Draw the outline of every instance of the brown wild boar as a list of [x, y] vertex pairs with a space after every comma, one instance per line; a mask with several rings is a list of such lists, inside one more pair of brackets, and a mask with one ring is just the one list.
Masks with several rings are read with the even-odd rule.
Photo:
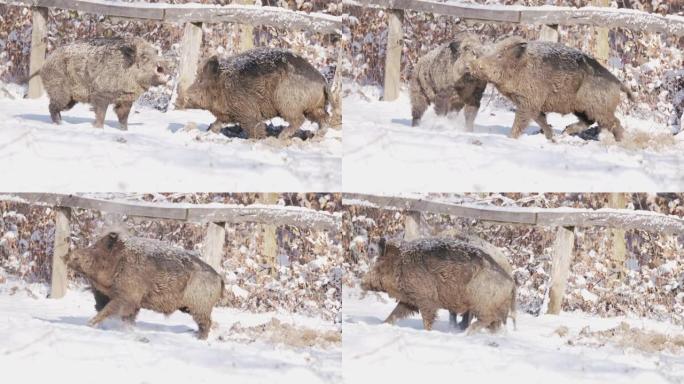
[[141, 308], [149, 309], [169, 315], [177, 310], [190, 314], [199, 326], [198, 337], [202, 339], [207, 338], [211, 324], [211, 312], [222, 296], [224, 285], [222, 278], [212, 267], [200, 260], [196, 253], [178, 248], [161, 241], [129, 236], [113, 231], [103, 236], [89, 247], [71, 251], [65, 258], [67, 265], [90, 280], [95, 295], [97, 315], [88, 322], [93, 327], [109, 316], [116, 315], [127, 321], [132, 323]]
[[487, 253], [482, 248], [457, 239], [432, 238], [405, 242], [399, 244], [381, 239], [379, 255], [370, 272], [364, 277], [361, 286], [364, 290], [381, 291], [398, 300], [397, 306], [384, 322], [390, 323], [420, 311], [425, 330], [431, 330], [438, 309], [443, 308], [455, 313], [469, 313], [478, 319], [468, 327], [468, 335], [485, 327], [492, 331], [497, 330], [515, 310], [516, 286], [509, 274]]
[[283, 49], [261, 47], [226, 58], [220, 58], [215, 55], [208, 58], [200, 65], [195, 82], [184, 92], [179, 93], [176, 103], [177, 108], [197, 108], [209, 110], [217, 119], [209, 128], [214, 132], [219, 132], [223, 123], [238, 123], [250, 139], [260, 139], [266, 136], [266, 120], [276, 117], [282, 118], [290, 125], [281, 131], [278, 138], [291, 138], [307, 119], [318, 124], [320, 130], [327, 121], [328, 114], [326, 109], [331, 99], [330, 90], [323, 75], [302, 57]]
[[497, 43], [476, 59], [467, 64], [472, 75], [486, 81], [493, 83], [500, 92], [516, 104], [517, 109], [510, 137], [518, 138], [532, 120], [537, 122], [548, 139], [552, 138], [553, 132], [546, 119], [546, 113], [553, 112], [564, 114], [574, 113], [580, 120], [566, 127], [565, 133], [574, 133], [582, 131], [595, 122], [612, 132], [617, 142], [623, 139], [623, 128], [615, 115], [615, 111], [620, 101], [620, 93], [625, 92], [631, 101], [633, 96], [629, 89], [623, 84], [609, 71], [590, 56], [578, 50], [559, 43], [539, 41], [527, 41], [514, 35]]
[[53, 123], [61, 124], [61, 111], [69, 110], [78, 102], [91, 104], [96, 114], [94, 127], [103, 128], [106, 111], [109, 104], [113, 104], [122, 130], [127, 130], [127, 122], [132, 105], [140, 95], [153, 86], [164, 85], [168, 80], [168, 63], [159, 56], [157, 50], [150, 44], [140, 38], [117, 38], [97, 38], [86, 42], [72, 44], [58, 48], [47, 58], [40, 72], [41, 80], [50, 99], [49, 110]]
[[[495, 262], [514, 280], [513, 275], [513, 269], [511, 265], [504, 254], [501, 249], [486, 241], [478, 237], [467, 235], [455, 234], [449, 236], [457, 240], [463, 241], [480, 248], [485, 252], [490, 255]], [[458, 326], [461, 330], [465, 330], [470, 324], [472, 317], [469, 312], [463, 313], [461, 322], [457, 322], [457, 313], [450, 312], [450, 323], [453, 327]], [[514, 328], [516, 322], [515, 311], [508, 315], [513, 319]], [[446, 233], [442, 233], [441, 235], [446, 235]]]
[[479, 40], [473, 34], [461, 34], [451, 43], [441, 45], [420, 58], [413, 69], [410, 79], [410, 94], [412, 110], [412, 125], [417, 127], [423, 114], [430, 104], [434, 104], [436, 115], [444, 115], [452, 111], [458, 112], [465, 106], [464, 113], [467, 131], [472, 132], [474, 127], [474, 121], [480, 106], [481, 99], [487, 84], [485, 81], [473, 77], [466, 71], [466, 63], [474, 58], [475, 53], [482, 49]]

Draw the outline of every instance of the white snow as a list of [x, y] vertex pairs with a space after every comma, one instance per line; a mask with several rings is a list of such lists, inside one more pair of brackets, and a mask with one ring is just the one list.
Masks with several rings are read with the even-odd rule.
[[[337, 191], [341, 189], [341, 131], [330, 129], [324, 139], [302, 141], [294, 139], [284, 145], [273, 137], [258, 141], [246, 140], [205, 132], [213, 117], [209, 112], [198, 110], [171, 110], [165, 113], [145, 107], [135, 107], [129, 118], [129, 131], [121, 131], [112, 108], [108, 110], [104, 129], [92, 128], [94, 115], [86, 104], [78, 104], [71, 110], [62, 112], [63, 123], [59, 125], [52, 124], [48, 112], [48, 99], [44, 97], [36, 100], [0, 99], [0, 172], [6, 182], [11, 181], [13, 191], [91, 192], [136, 191], [174, 191], [178, 192], [209, 191], [255, 192], [298, 191]], [[196, 123], [197, 129], [184, 129], [191, 122]], [[307, 122], [304, 129], [313, 129], [316, 125]]]
[[566, 326], [569, 337], [576, 337], [587, 325], [592, 332], [617, 327], [623, 320], [631, 326], [674, 335], [682, 333], [681, 327], [644, 319], [608, 318], [593, 317], [580, 313], [563, 313], [557, 316], [545, 315], [539, 317], [518, 313], [517, 330], [509, 323], [507, 329], [496, 334], [482, 333], [469, 336], [450, 327], [447, 312], [442, 309], [432, 331], [424, 331], [419, 314], [403, 320], [394, 325], [382, 324], [396, 303], [383, 294], [384, 302], [372, 293], [360, 300], [360, 290], [345, 286], [343, 315], [343, 369], [346, 383], [373, 382], [424, 382], [430, 378], [467, 383], [552, 383], [556, 384], [569, 383], [681, 383], [684, 378], [684, 359], [681, 354], [665, 352], [647, 353], [630, 348], [624, 350], [610, 343], [603, 345], [568, 344], [569, 338], [554, 333], [559, 327]]
[[[559, 134], [563, 128], [577, 119], [573, 116], [549, 115], [549, 122], [555, 129], [555, 143], [547, 141], [540, 133], [537, 125], [532, 124], [518, 140], [508, 138], [515, 112], [496, 108], [487, 104], [488, 94], [483, 100], [483, 106], [475, 122], [475, 133], [464, 132], [462, 115], [436, 116], [430, 107], [418, 127], [411, 127], [411, 111], [408, 93], [402, 92], [398, 100], [391, 102], [378, 101], [379, 92], [376, 88], [351, 86], [350, 93], [343, 101], [344, 131], [343, 185], [346, 192], [362, 192], [367, 193], [427, 191], [491, 191], [500, 190], [526, 192], [545, 190], [620, 192], [684, 190], [684, 133], [672, 137], [668, 127], [619, 115], [628, 133], [623, 143], [615, 143], [609, 133], [602, 133], [599, 142]], [[635, 143], [633, 136], [654, 138], [645, 144]]]
[[[46, 286], [12, 282], [0, 284], [0, 370], [4, 378], [29, 383], [54, 381], [76, 383], [223, 383], [227, 381], [235, 383], [291, 382], [296, 383], [338, 383], [342, 381], [341, 364], [341, 349], [340, 345], [327, 348], [298, 348], [281, 344], [274, 344], [260, 339], [241, 341], [245, 337], [228, 331], [236, 321], [244, 327], [266, 323], [276, 317], [280, 322], [322, 331], [339, 329], [331, 323], [319, 319], [283, 313], [267, 313], [255, 314], [227, 308], [215, 308], [212, 319], [219, 324], [218, 329], [212, 329], [208, 340], [202, 341], [195, 338], [196, 325], [188, 315], [177, 312], [166, 318], [161, 314], [142, 310], [134, 326], [127, 326], [119, 320], [107, 320], [96, 329], [85, 324], [95, 314], [93, 297], [88, 291], [72, 290], [62, 299], [45, 299]], [[12, 295], [13, 286], [19, 286], [18, 290]], [[26, 288], [33, 293], [34, 297], [27, 293]]]

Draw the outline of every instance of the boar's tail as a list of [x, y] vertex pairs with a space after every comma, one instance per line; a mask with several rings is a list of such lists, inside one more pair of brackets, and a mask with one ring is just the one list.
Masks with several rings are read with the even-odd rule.
[[514, 281], [514, 283], [513, 288], [511, 292], [512, 297], [511, 298], [511, 303], [509, 317], [512, 319], [514, 330], [517, 330], [516, 318], [517, 306], [516, 302], [517, 294], [517, 288]]
[[631, 91], [624, 83], [620, 83], [620, 90], [624, 92], [629, 97], [627, 98], [631, 101], [634, 101], [635, 99], [634, 95]]

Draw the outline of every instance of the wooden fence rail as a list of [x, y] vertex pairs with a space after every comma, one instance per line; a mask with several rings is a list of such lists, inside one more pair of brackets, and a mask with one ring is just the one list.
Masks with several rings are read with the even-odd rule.
[[[412, 11], [444, 15], [485, 22], [542, 25], [540, 36], [542, 40], [558, 41], [557, 25], [584, 25], [596, 27], [599, 33], [596, 56], [601, 60], [607, 59], [608, 36], [608, 28], [622, 28], [638, 31], [663, 33], [676, 36], [684, 36], [684, 17], [671, 15], [663, 16], [636, 10], [589, 6], [580, 8], [551, 6], [485, 5], [427, 0], [342, 0], [345, 6], [377, 8], [389, 10], [388, 24], [387, 53], [385, 60], [384, 95], [383, 100], [388, 101], [396, 100], [399, 93], [401, 54], [401, 44], [397, 47], [397, 42], [401, 42], [403, 34], [401, 22], [404, 11]], [[599, 0], [597, 4], [605, 5], [605, 1]]]
[[224, 6], [194, 3], [178, 4], [135, 2], [116, 2], [97, 0], [0, 0], [0, 4], [16, 5], [47, 8], [56, 8], [115, 17], [158, 21], [162, 22], [179, 23], [189, 22], [200, 23], [215, 23], [230, 22], [254, 25], [264, 25], [294, 30], [305, 30], [322, 33], [338, 33], [342, 26], [342, 21], [341, 17], [318, 13], [308, 13], [277, 7], [234, 4]]
[[[13, 193], [0, 195], [0, 200], [9, 200], [14, 202], [55, 207], [55, 222], [54, 251], [52, 259], [51, 289], [50, 297], [57, 298], [63, 297], [66, 292], [67, 282], [67, 270], [62, 258], [69, 252], [70, 222], [73, 208], [97, 210], [103, 212], [138, 217], [183, 221], [207, 224], [206, 233], [202, 246], [202, 256], [205, 261], [219, 272], [220, 269], [226, 233], [225, 223], [240, 223], [251, 222], [269, 225], [274, 229], [264, 236], [271, 236], [264, 240], [266, 252], [274, 253], [276, 242], [275, 226], [287, 225], [327, 231], [337, 231], [341, 225], [341, 216], [305, 208], [268, 205], [192, 204], [168, 204], [112, 200], [74, 195], [46, 193]], [[275, 262], [274, 255], [269, 262]]]
[[[623, 209], [601, 209], [597, 210], [587, 209], [563, 208], [554, 209], [514, 207], [510, 208], [477, 206], [438, 201], [420, 198], [384, 196], [360, 194], [343, 194], [343, 205], [352, 206], [360, 206], [388, 210], [401, 210], [407, 213], [405, 224], [405, 238], [411, 239], [416, 237], [419, 230], [421, 212], [471, 218], [483, 221], [519, 225], [534, 225], [552, 227], [556, 229], [556, 237], [553, 249], [550, 283], [548, 313], [559, 314], [569, 274], [575, 240], [574, 228], [596, 226], [619, 229], [624, 242], [624, 230], [633, 229], [684, 236], [684, 219], [652, 212]], [[625, 205], [618, 197], [611, 205]], [[613, 242], [621, 240], [613, 233]], [[620, 262], [624, 263], [624, 255], [620, 255]], [[613, 249], [619, 253], [621, 249]], [[615, 256], [611, 255], [614, 262]], [[611, 196], [612, 200], [617, 196]]]

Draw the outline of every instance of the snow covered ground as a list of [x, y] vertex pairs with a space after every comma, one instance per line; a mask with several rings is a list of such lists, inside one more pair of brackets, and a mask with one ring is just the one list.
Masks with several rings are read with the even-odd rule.
[[256, 336], [251, 337], [243, 333], [229, 331], [237, 321], [243, 327], [266, 323], [275, 317], [283, 323], [320, 332], [339, 332], [337, 326], [319, 319], [295, 315], [266, 313], [254, 314], [226, 308], [214, 309], [213, 320], [219, 324], [206, 341], [197, 340], [194, 335], [196, 326], [189, 315], [178, 312], [168, 317], [146, 310], [142, 310], [134, 327], [127, 326], [118, 320], [108, 319], [98, 328], [91, 328], [85, 324], [94, 314], [92, 294], [81, 290], [71, 290], [64, 299], [46, 299], [47, 288], [42, 285], [29, 285], [11, 280], [0, 286], [0, 373], [11, 381], [31, 383], [54, 381], [76, 383], [277, 383], [336, 383], [342, 381], [341, 362], [341, 347], [339, 343], [309, 348], [269, 342], [257, 332]]
[[[343, 301], [343, 366], [345, 383], [372, 382], [425, 382], [432, 378], [462, 383], [598, 383], [684, 383], [684, 346], [677, 352], [646, 352], [633, 348], [621, 348], [610, 342], [597, 340], [589, 336], [582, 336], [582, 328], [589, 327], [584, 332], [605, 330], [619, 326], [623, 321], [634, 327], [655, 331], [665, 334], [682, 336], [684, 332], [681, 327], [643, 319], [599, 318], [580, 313], [563, 313], [558, 316], [548, 315], [537, 317], [518, 313], [517, 331], [508, 322], [508, 329], [497, 334], [482, 333], [470, 336], [450, 328], [446, 311], [440, 311], [433, 331], [424, 331], [419, 315], [402, 320], [393, 326], [381, 323], [393, 309], [396, 302], [383, 294], [381, 298], [372, 293], [361, 299], [359, 290], [345, 286]], [[565, 335], [561, 327], [567, 327]]]
[[619, 116], [628, 133], [624, 142], [615, 145], [611, 134], [601, 135], [601, 141], [586, 141], [577, 137], [561, 136], [560, 131], [568, 124], [577, 120], [574, 116], [549, 115], [549, 122], [556, 131], [556, 143], [549, 142], [539, 133], [538, 125], [532, 124], [518, 141], [508, 137], [515, 113], [488, 105], [489, 96], [485, 95], [482, 109], [475, 120], [475, 133], [463, 132], [463, 115], [438, 117], [431, 108], [426, 112], [419, 127], [411, 127], [411, 109], [407, 92], [402, 92], [399, 99], [393, 102], [377, 101], [381, 92], [376, 88], [350, 86], [350, 94], [343, 99], [344, 138], [343, 179], [344, 190], [348, 192], [475, 191], [597, 191], [608, 192], [655, 191], [684, 191], [684, 132], [673, 137], [670, 128], [624, 116]]
[[[48, 99], [44, 97], [36, 100], [12, 99], [8, 98], [0, 99], [0, 172], [3, 176], [4, 185], [14, 191], [49, 191], [53, 192], [96, 191], [169, 191], [180, 192], [203, 191], [259, 192], [296, 191], [339, 191], [341, 187], [341, 131], [330, 129], [322, 141], [303, 141], [296, 139], [284, 146], [273, 137], [258, 142], [205, 132], [213, 117], [209, 112], [198, 110], [160, 112], [152, 108], [138, 107], [129, 116], [129, 131], [121, 131], [111, 105], [106, 117], [104, 130], [93, 128], [94, 113], [84, 104], [78, 104], [71, 110], [62, 113], [63, 121], [61, 125], [52, 125], [48, 110]], [[189, 122], [196, 123], [196, 129], [184, 129]], [[305, 129], [314, 129], [315, 125], [306, 122]]]

